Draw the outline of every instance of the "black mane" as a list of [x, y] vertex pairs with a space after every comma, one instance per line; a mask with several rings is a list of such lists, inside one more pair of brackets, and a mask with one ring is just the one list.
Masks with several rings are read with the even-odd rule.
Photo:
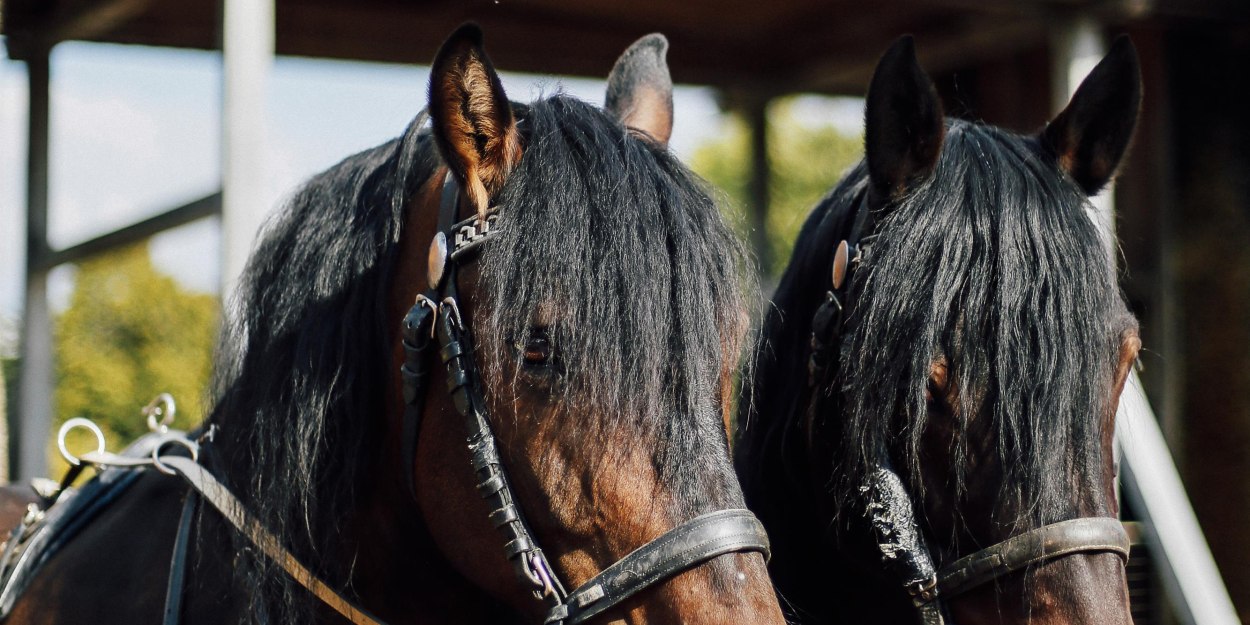
[[[480, 351], [505, 353], [528, 333], [540, 307], [558, 303], [560, 313], [550, 332], [569, 382], [560, 386], [573, 420], [593, 403], [630, 418], [638, 441], [660, 441], [656, 464], [672, 474], [697, 471], [722, 485], [701, 483], [681, 494], [679, 507], [703, 511], [707, 494], [740, 505], [741, 497], [728, 462], [719, 410], [722, 357], [735, 364], [744, 322], [745, 256], [701, 182], [665, 150], [636, 137], [603, 111], [566, 96], [556, 95], [527, 106], [516, 105], [526, 150], [500, 193], [499, 236], [485, 245], [479, 262], [492, 314], [472, 319]], [[380, 448], [399, 443], [383, 440], [384, 393], [393, 329], [386, 327], [385, 305], [402, 233], [403, 213], [413, 191], [436, 170], [440, 159], [421, 116], [395, 141], [351, 157], [305, 184], [268, 228], [248, 265], [234, 308], [238, 319], [224, 343], [217, 404], [208, 422], [221, 427], [217, 446], [230, 485], [276, 536], [335, 587], [349, 587], [351, 554], [338, 554], [338, 526], [353, 514], [359, 486], [370, 479]], [[242, 576], [271, 622], [300, 621], [299, 589], [261, 556], [243, 558]], [[603, 448], [590, 424], [577, 424], [589, 450]], [[487, 371], [489, 392], [500, 392], [500, 366]], [[705, 453], [708, 444], [719, 446], [719, 453]]]
[[[812, 316], [828, 288], [833, 248], [850, 232], [850, 220], [868, 181], [864, 166], [854, 169], [808, 219], [775, 297], [776, 307], [766, 319], [745, 426], [749, 429], [737, 456], [745, 487], [766, 509], [778, 496], [769, 492], [799, 474], [811, 493], [831, 490], [834, 507], [855, 501], [857, 487], [885, 454], [910, 481], [914, 497], [921, 493], [920, 446], [928, 414], [925, 395], [934, 356], [944, 353], [961, 388], [960, 413], [985, 420], [997, 446], [989, 451], [1005, 468], [996, 522], [1030, 527], [1071, 517], [1076, 492], [1091, 498], [1101, 492], [1098, 444], [1121, 332], [1134, 323], [1119, 295], [1114, 270], [1080, 189], [1057, 170], [1054, 157], [1036, 140], [978, 124], [951, 121], [934, 176], [877, 215], [876, 236], [852, 287], [853, 310], [839, 355], [838, 374], [814, 394], [808, 389], [807, 344]], [[832, 458], [806, 458], [800, 429], [807, 418], [831, 422]], [[953, 441], [956, 459], [969, 449], [969, 417], [961, 417]], [[968, 483], [967, 468], [955, 463], [952, 488], [961, 493]], [[826, 483], [811, 483], [811, 471], [829, 476]]]
[[[410, 192], [435, 171], [438, 161], [421, 114], [402, 137], [350, 157], [306, 182], [262, 231], [234, 298], [227, 303], [231, 321], [219, 346], [215, 404], [206, 425], [219, 427], [213, 449], [227, 482], [242, 501], [278, 539], [331, 584], [346, 588], [346, 571], [312, 555], [337, 553], [339, 524], [354, 512], [359, 486], [367, 478], [384, 430], [385, 396], [377, 382], [388, 378], [391, 328], [386, 327], [385, 304]], [[241, 544], [240, 581], [251, 590], [251, 611], [259, 622], [294, 623], [306, 615], [296, 598], [303, 591], [272, 563]]]

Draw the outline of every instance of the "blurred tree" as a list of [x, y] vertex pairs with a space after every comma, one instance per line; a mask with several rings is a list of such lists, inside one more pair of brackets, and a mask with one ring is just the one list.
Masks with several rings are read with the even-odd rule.
[[[827, 194], [845, 171], [862, 157], [862, 137], [842, 134], [832, 124], [815, 126], [802, 123], [793, 115], [794, 98], [780, 98], [769, 106], [768, 151], [771, 165], [770, 196], [767, 218], [768, 239], [775, 266], [761, 268], [761, 274], [767, 281], [777, 278], [787, 263], [800, 228], [813, 207]], [[731, 222], [745, 237], [749, 197], [748, 182], [750, 175], [749, 130], [740, 116], [731, 115], [727, 131], [720, 139], [709, 142], [697, 148], [690, 167], [726, 194]]]
[[[178, 402], [174, 427], [186, 429], [200, 423], [210, 372], [219, 308], [216, 296], [184, 292], [172, 278], [154, 269], [146, 245], [136, 245], [99, 256], [80, 265], [69, 307], [56, 319], [54, 332], [57, 384], [54, 397], [57, 427], [68, 418], [80, 416], [94, 420], [104, 431], [111, 450], [116, 450], [148, 430], [139, 410], [161, 392], [170, 392]], [[54, 476], [65, 466], [58, 453], [52, 452]], [[76, 437], [74, 449], [90, 448], [89, 436]]]

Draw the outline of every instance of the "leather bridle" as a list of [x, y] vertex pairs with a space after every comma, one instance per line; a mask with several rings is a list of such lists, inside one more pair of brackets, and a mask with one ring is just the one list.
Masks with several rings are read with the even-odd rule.
[[[873, 532], [885, 568], [906, 590], [916, 610], [918, 621], [924, 625], [942, 625], [949, 619], [943, 600], [963, 593], [997, 578], [1033, 565], [1075, 554], [1109, 552], [1127, 562], [1131, 542], [1119, 519], [1107, 517], [1077, 518], [1044, 525], [962, 557], [938, 569], [916, 518], [913, 501], [902, 479], [889, 464], [888, 460], [883, 460], [860, 488], [863, 512]], [[869, 190], [862, 189], [850, 235], [836, 247], [833, 264], [831, 289], [813, 317], [808, 382], [813, 388], [830, 378], [830, 371], [836, 367], [850, 300], [852, 276], [868, 256], [872, 238]]]
[[448, 390], [464, 422], [478, 492], [488, 504], [490, 521], [505, 537], [505, 553], [522, 583], [549, 606], [544, 624], [578, 625], [606, 611], [637, 593], [668, 578], [726, 553], [756, 551], [769, 558], [769, 543], [762, 524], [746, 509], [727, 509], [701, 515], [675, 527], [633, 551], [571, 592], [567, 592], [526, 522], [501, 461], [474, 359], [473, 339], [459, 307], [456, 273], [459, 266], [468, 262], [497, 229], [496, 208], [457, 223], [462, 194], [453, 175], [448, 173], [443, 189], [438, 230], [431, 245], [429, 257], [429, 290], [417, 297], [402, 326], [405, 361], [402, 369], [404, 404], [402, 455], [410, 491], [425, 395], [435, 348], [446, 369]]

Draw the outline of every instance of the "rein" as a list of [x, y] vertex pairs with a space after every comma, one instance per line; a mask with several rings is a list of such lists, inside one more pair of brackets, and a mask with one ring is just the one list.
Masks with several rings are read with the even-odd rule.
[[512, 562], [521, 583], [548, 606], [545, 625], [578, 625], [614, 607], [630, 597], [681, 572], [724, 554], [753, 551], [769, 556], [769, 543], [762, 525], [750, 511], [732, 508], [701, 515], [677, 526], [631, 552], [571, 592], [566, 590], [525, 521], [504, 469], [489, 421], [479, 373], [474, 360], [472, 336], [460, 312], [455, 270], [472, 259], [472, 253], [496, 231], [495, 210], [456, 223], [462, 197], [453, 175], [449, 173], [444, 184], [438, 230], [429, 249], [429, 290], [419, 296], [402, 323], [405, 364], [401, 367], [405, 405], [402, 452], [408, 487], [413, 491], [412, 474], [435, 340], [439, 359], [446, 367], [448, 391], [465, 424], [468, 446], [479, 492], [490, 508], [489, 519], [505, 538], [505, 556]]
[[[1127, 563], [1131, 542], [1120, 521], [1109, 517], [1087, 517], [1056, 522], [1022, 533], [958, 559], [938, 570], [915, 515], [913, 502], [903, 480], [885, 460], [860, 488], [864, 513], [872, 529], [884, 565], [906, 590], [916, 610], [918, 622], [924, 625], [944, 625], [948, 620], [943, 600], [963, 593], [997, 578], [1033, 565], [1075, 554], [1107, 552], [1114, 553]], [[809, 386], [815, 388], [836, 366], [848, 308], [851, 304], [851, 277], [868, 255], [874, 234], [866, 234], [870, 229], [869, 192], [863, 190], [850, 235], [838, 244], [832, 266], [831, 287], [813, 317], [809, 362]]]

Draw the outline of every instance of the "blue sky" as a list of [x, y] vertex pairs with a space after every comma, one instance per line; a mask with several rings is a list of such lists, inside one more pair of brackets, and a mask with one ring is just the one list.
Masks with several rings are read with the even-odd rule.
[[[220, 55], [210, 52], [68, 42], [57, 47], [52, 58], [51, 109], [50, 238], [54, 247], [65, 247], [213, 192], [220, 183]], [[268, 102], [268, 186], [258, 205], [272, 208], [300, 182], [346, 156], [395, 137], [425, 104], [426, 67], [289, 58], [278, 58], [272, 70]], [[5, 58], [0, 64], [0, 252], [0, 345], [20, 314], [23, 257], [27, 96], [25, 65]], [[156, 265], [192, 289], [215, 292], [219, 280], [217, 223], [210, 218], [158, 236], [151, 243]], [[681, 158], [688, 158], [699, 145], [724, 131], [726, 121], [709, 89], [680, 85], [675, 94], [676, 122], [671, 147]], [[504, 73], [504, 85], [512, 100], [527, 101], [559, 89], [591, 102], [603, 103], [602, 80]], [[858, 121], [858, 102], [811, 97], [795, 107], [799, 115], [814, 122], [854, 126]], [[54, 307], [63, 304], [72, 286], [74, 269], [65, 266], [54, 271], [51, 288]]]

